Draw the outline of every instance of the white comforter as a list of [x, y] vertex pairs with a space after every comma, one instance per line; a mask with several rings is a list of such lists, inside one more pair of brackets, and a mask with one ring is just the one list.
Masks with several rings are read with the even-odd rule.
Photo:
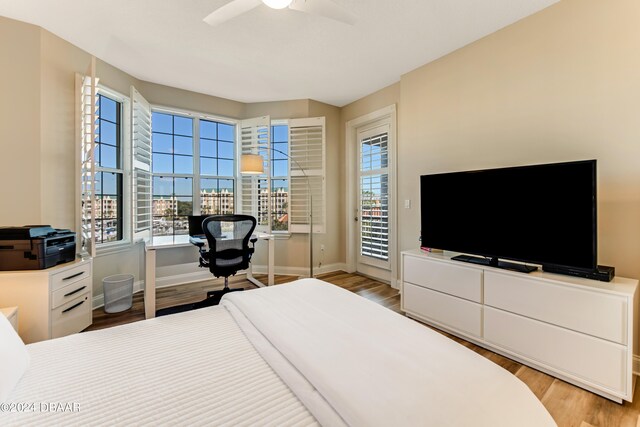
[[226, 295], [221, 304], [229, 309], [254, 345], [321, 423], [326, 425], [375, 426], [526, 426], [539, 427], [556, 425], [550, 415], [524, 383], [497, 365], [449, 339], [417, 323], [340, 288], [314, 279], [305, 279], [291, 284]]
[[[30, 367], [10, 398], [12, 403], [36, 412], [0, 412], [0, 426], [38, 426], [51, 425], [74, 426], [267, 426], [317, 426], [316, 420], [256, 351], [227, 311], [220, 306], [198, 310], [27, 345], [32, 360]], [[51, 412], [54, 404], [72, 404], [55, 409], [68, 412]]]

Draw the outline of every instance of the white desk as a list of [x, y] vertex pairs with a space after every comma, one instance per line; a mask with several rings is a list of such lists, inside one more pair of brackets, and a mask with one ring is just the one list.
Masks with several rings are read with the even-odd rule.
[[[144, 296], [145, 316], [147, 319], [155, 317], [156, 309], [156, 250], [177, 248], [182, 247], [195, 247], [189, 241], [189, 235], [182, 236], [157, 236], [144, 242], [145, 246], [145, 281]], [[264, 233], [256, 233], [255, 236], [260, 240], [268, 240], [268, 274], [267, 285], [274, 285], [274, 240], [273, 235]], [[252, 263], [247, 271], [247, 279], [259, 287], [266, 286], [252, 275]]]

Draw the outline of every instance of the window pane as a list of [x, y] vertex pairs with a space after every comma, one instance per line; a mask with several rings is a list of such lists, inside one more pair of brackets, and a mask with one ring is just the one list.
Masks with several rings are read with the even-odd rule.
[[201, 138], [213, 139], [217, 139], [217, 134], [216, 123], [211, 121], [201, 120], [200, 123], [200, 134]]
[[234, 134], [235, 136], [235, 126], [221, 123], [218, 123], [218, 139], [226, 141], [231, 142], [235, 141]]
[[100, 96], [100, 106], [99, 117], [108, 120], [112, 122], [116, 122], [116, 116], [117, 106], [116, 101], [110, 99], [104, 96]]
[[95, 193], [96, 197], [95, 216], [95, 222], [96, 242], [101, 243], [123, 239], [122, 230], [122, 173], [101, 172], [97, 172], [95, 182], [96, 189]]
[[174, 173], [179, 174], [193, 174], [193, 156], [184, 156], [174, 155]]
[[221, 190], [226, 190], [230, 192], [234, 192], [234, 180], [232, 179], [219, 179], [219, 187], [217, 187]]
[[178, 196], [192, 196], [193, 192], [193, 178], [175, 178], [175, 194]]
[[233, 143], [223, 142], [219, 142], [218, 145], [218, 156], [222, 158], [233, 159], [234, 157], [234, 145]]
[[192, 197], [177, 197], [177, 212], [178, 216], [184, 216], [193, 214], [193, 206]]
[[172, 115], [160, 113], [152, 112], [152, 123], [153, 131], [157, 132], [161, 132], [170, 134], [174, 132], [173, 131]]
[[180, 154], [193, 155], [193, 139], [190, 137], [174, 136], [174, 154]]
[[152, 161], [153, 163], [153, 173], [173, 173], [173, 156], [169, 154], [155, 154], [154, 152]]
[[120, 175], [119, 174], [103, 172], [102, 175], [102, 195], [118, 195], [117, 180], [116, 175]]
[[117, 155], [117, 148], [112, 146], [100, 144], [100, 159], [99, 166], [109, 168], [118, 168]]
[[234, 202], [233, 179], [201, 179], [201, 214], [230, 214], [234, 213]]
[[272, 145], [274, 149], [272, 152], [272, 159], [288, 160], [287, 154], [288, 152], [288, 144], [286, 143], [276, 143]]
[[276, 126], [273, 126], [272, 129], [273, 129], [272, 136], [272, 142], [284, 142], [288, 141], [288, 126], [286, 125], [280, 125]]
[[272, 221], [272, 227], [274, 231], [284, 231], [288, 230], [288, 180], [280, 179], [275, 179], [271, 181], [272, 185], [271, 197]]
[[276, 160], [272, 161], [272, 176], [287, 176], [288, 174], [288, 163], [287, 161], [279, 160]]
[[173, 178], [169, 177], [153, 176], [153, 196], [171, 196], [173, 193]]
[[209, 178], [202, 178], [200, 181], [201, 187], [201, 191], [205, 191], [210, 192], [217, 190], [218, 186], [217, 179]]
[[234, 167], [233, 160], [229, 160], [219, 159], [218, 162], [218, 175], [223, 176], [233, 176]]
[[200, 156], [215, 157], [216, 155], [216, 142], [214, 141], [209, 140], [205, 139], [201, 139], [200, 144]]
[[102, 120], [100, 120], [100, 142], [116, 146], [117, 141], [116, 140], [116, 124], [112, 123]]
[[166, 153], [171, 154], [173, 151], [173, 147], [172, 136], [166, 134], [154, 132], [152, 135], [152, 146], [153, 152]]
[[[159, 217], [153, 217], [153, 234], [156, 236], [160, 236], [173, 235], [173, 216], [161, 216]], [[154, 214], [155, 212], [155, 199], [154, 201]]]
[[[189, 213], [185, 213], [184, 216], [181, 216], [175, 217], [174, 222], [174, 234], [177, 235], [187, 235], [188, 233], [188, 217], [185, 215], [190, 215], [192, 210], [190, 209], [189, 208]], [[180, 206], [178, 209], [181, 210]]]
[[204, 158], [204, 157], [200, 159], [200, 174], [202, 175], [206, 175], [213, 176], [217, 175], [217, 164], [216, 159], [208, 158]]
[[189, 136], [193, 136], [193, 119], [179, 116], [174, 116], [174, 134], [178, 135]]

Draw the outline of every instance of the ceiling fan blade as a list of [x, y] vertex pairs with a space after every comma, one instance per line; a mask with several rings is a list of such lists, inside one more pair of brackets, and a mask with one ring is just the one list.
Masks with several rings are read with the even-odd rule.
[[219, 8], [204, 18], [204, 21], [211, 26], [216, 26], [234, 18], [262, 4], [262, 0], [234, 0]]
[[349, 12], [331, 0], [293, 0], [289, 7], [291, 9], [303, 12], [322, 16], [348, 24], [353, 26], [356, 22], [356, 18]]

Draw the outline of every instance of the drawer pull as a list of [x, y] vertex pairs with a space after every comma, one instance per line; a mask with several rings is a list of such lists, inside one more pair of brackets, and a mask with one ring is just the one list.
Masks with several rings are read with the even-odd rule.
[[81, 305], [86, 301], [84, 300], [83, 300], [68, 308], [62, 311], [62, 313], [66, 313], [76, 308]]
[[87, 287], [85, 286], [83, 286], [79, 288], [64, 295], [64, 297], [67, 297], [75, 294], [81, 291]]
[[85, 271], [81, 271], [81, 272], [75, 274], [62, 279], [64, 281], [69, 280], [73, 278], [77, 277], [85, 273], [83, 272]]

